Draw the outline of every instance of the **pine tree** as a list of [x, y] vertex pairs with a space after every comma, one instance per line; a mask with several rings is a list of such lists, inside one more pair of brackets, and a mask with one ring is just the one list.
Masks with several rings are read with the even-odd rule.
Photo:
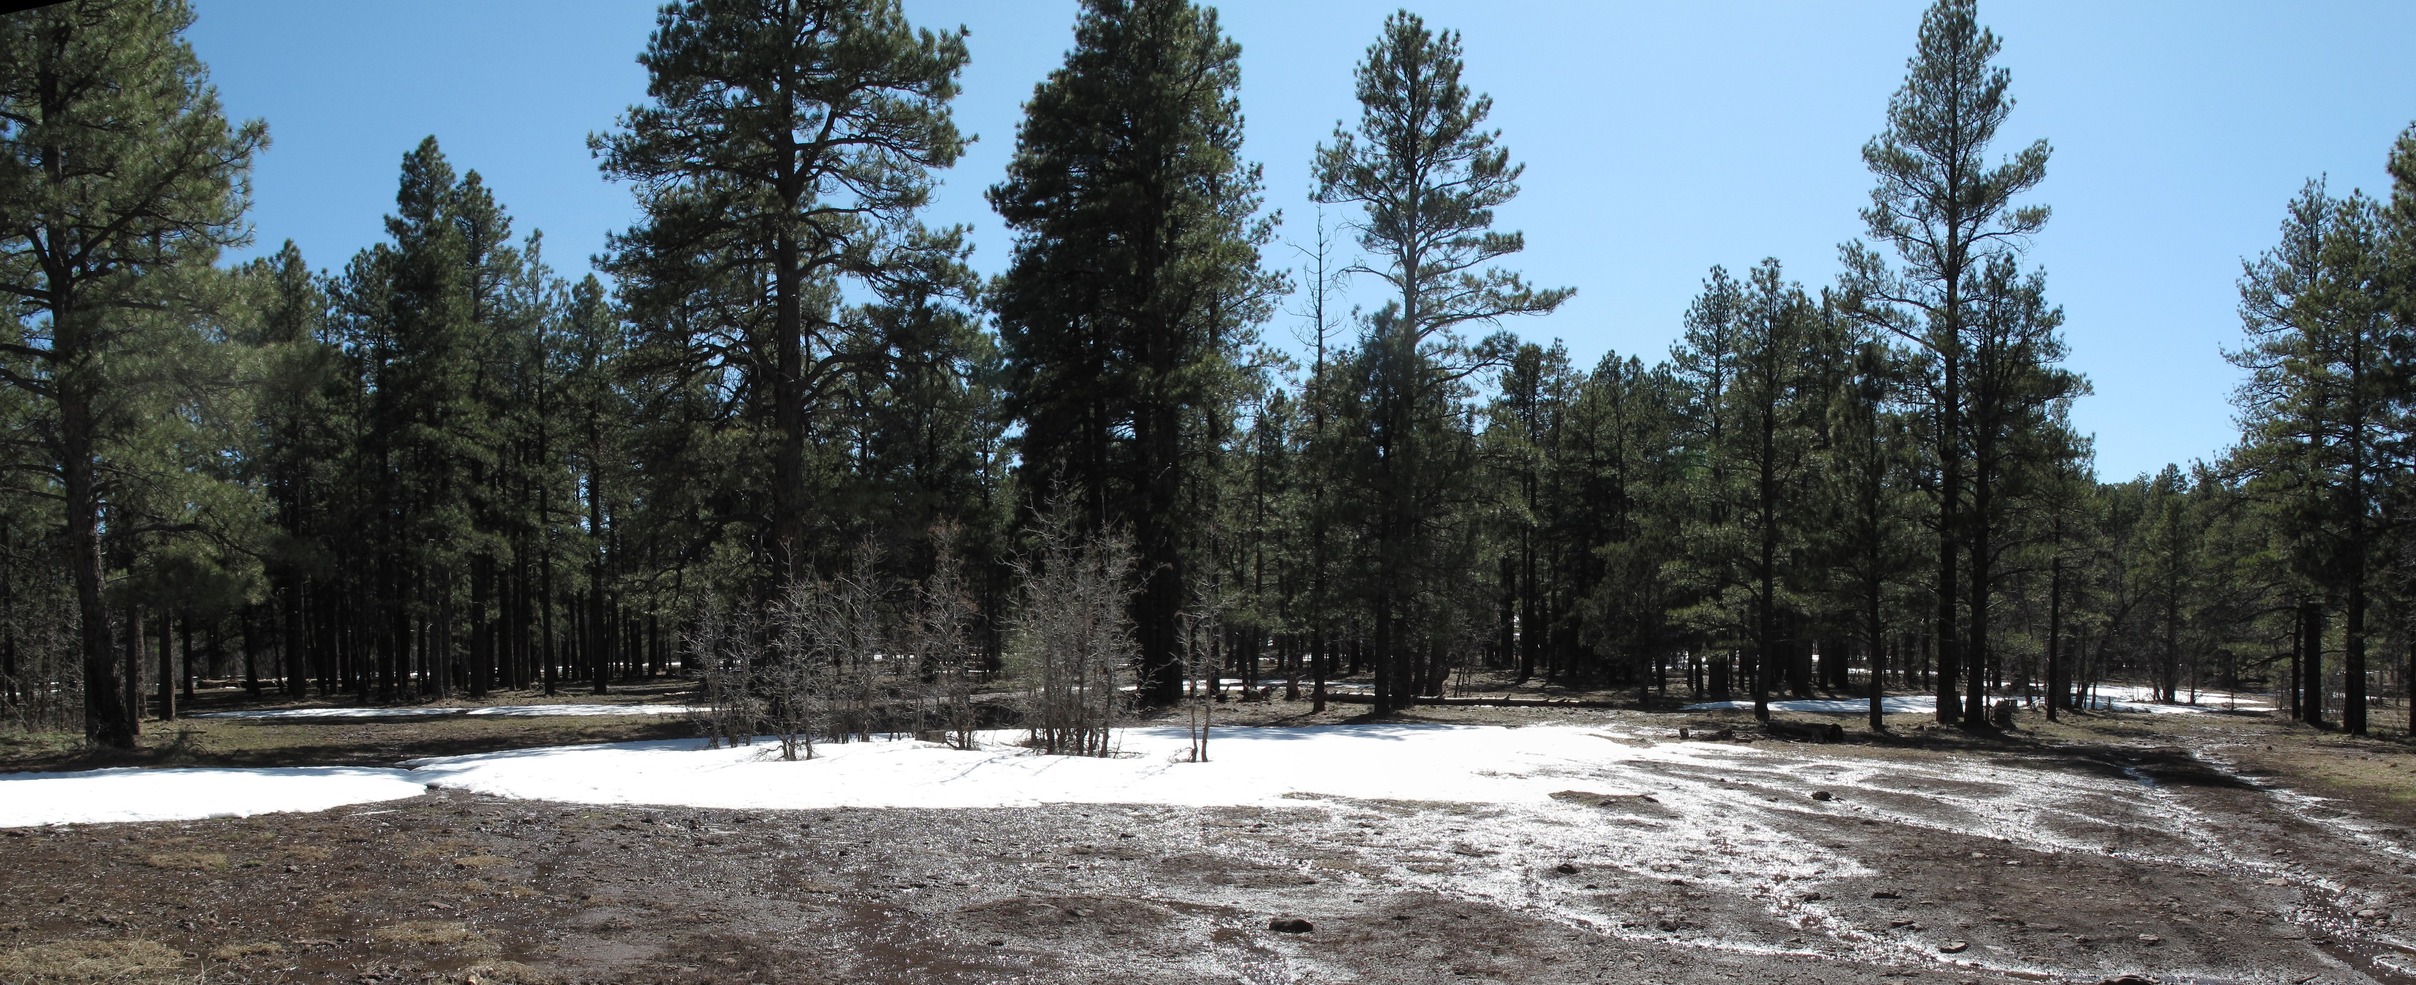
[[104, 451], [113, 436], [140, 423], [122, 412], [125, 387], [111, 377], [114, 357], [146, 350], [145, 320], [131, 315], [160, 305], [178, 270], [210, 264], [217, 248], [242, 241], [249, 161], [266, 142], [266, 128], [256, 121], [230, 127], [200, 62], [180, 36], [194, 16], [183, 0], [78, 0], [9, 16], [0, 26], [0, 119], [7, 120], [0, 155], [0, 281], [14, 301], [34, 313], [0, 349], [0, 382], [32, 395], [42, 408], [35, 427], [63, 493], [69, 576], [74, 586], [83, 663], [87, 737], [121, 749], [134, 742], [136, 710], [120, 696], [114, 631], [105, 603], [104, 516], [112, 510]]
[[1750, 275], [1741, 300], [1735, 376], [1724, 397], [1737, 434], [1718, 450], [1728, 462], [1725, 472], [1733, 534], [1719, 538], [1739, 553], [1744, 593], [1752, 612], [1750, 634], [1757, 663], [1753, 692], [1755, 717], [1768, 720], [1768, 694], [1782, 672], [1798, 696], [1809, 696], [1810, 642], [1803, 633], [1804, 554], [1813, 519], [1807, 479], [1814, 462], [1811, 429], [1826, 407], [1825, 395], [1811, 379], [1816, 310], [1798, 285], [1786, 283], [1777, 260], [1764, 260]]
[[807, 576], [810, 439], [840, 367], [880, 356], [851, 346], [843, 284], [865, 285], [899, 264], [901, 255], [954, 247], [922, 233], [913, 216], [929, 199], [933, 170], [951, 166], [964, 146], [948, 109], [967, 55], [962, 35], [913, 30], [894, 0], [685, 0], [664, 6], [641, 62], [648, 69], [651, 104], [629, 108], [615, 133], [590, 138], [606, 175], [633, 183], [644, 219], [608, 247], [634, 316], [647, 331], [683, 336], [693, 373], [726, 365], [766, 440], [771, 475], [759, 539], [775, 583]]
[[[1461, 343], [1458, 329], [1515, 315], [1548, 313], [1573, 294], [1571, 289], [1533, 290], [1515, 273], [1490, 265], [1524, 248], [1522, 235], [1492, 231], [1493, 210], [1515, 198], [1523, 167], [1512, 164], [1495, 131], [1482, 129], [1492, 103], [1460, 81], [1464, 65], [1457, 32], [1430, 32], [1420, 18], [1403, 10], [1389, 17], [1355, 74], [1362, 115], [1355, 132], [1337, 125], [1331, 144], [1321, 145], [1314, 163], [1318, 202], [1360, 204], [1364, 216], [1352, 224], [1371, 259], [1362, 269], [1383, 280], [1393, 295], [1371, 319], [1359, 352], [1369, 553], [1372, 624], [1377, 672], [1376, 712], [1386, 714], [1410, 701], [1403, 611], [1414, 603], [1413, 572], [1434, 560], [1445, 519], [1437, 510], [1456, 496], [1442, 484], [1466, 478], [1449, 470], [1462, 386], [1488, 356]], [[1489, 341], [1486, 351], [1501, 352], [1506, 341]]]
[[1261, 268], [1260, 248], [1270, 239], [1271, 223], [1258, 219], [1259, 168], [1240, 159], [1239, 48], [1223, 35], [1213, 12], [1182, 0], [1096, 0], [1084, 6], [1066, 62], [1033, 92], [1006, 181], [990, 190], [990, 201], [1018, 236], [1008, 268], [991, 292], [1008, 366], [1010, 408], [1024, 423], [1022, 461], [1033, 496], [1074, 498], [1090, 529], [1131, 528], [1142, 580], [1135, 611], [1145, 701], [1172, 704], [1180, 691], [1178, 618], [1210, 561], [1190, 551], [1215, 504], [1197, 502], [1209, 484], [1244, 389], [1240, 359], [1279, 282]]
[[[2365, 732], [2368, 612], [2379, 550], [2386, 541], [2384, 504], [2405, 449], [2407, 338], [2387, 307], [2380, 207], [2360, 192], [2342, 200], [2329, 196], [2321, 179], [2310, 182], [2290, 204], [2279, 244], [2247, 266], [2240, 287], [2248, 344], [2228, 357], [2251, 373], [2236, 395], [2244, 426], [2242, 464], [2264, 476], [2282, 510], [2284, 535], [2298, 540], [2294, 555], [2309, 583], [2337, 596], [2343, 606], [2345, 698], [2342, 723], [2352, 734]], [[2307, 684], [2309, 721], [2319, 721], [2325, 700], [2319, 663], [2311, 646]]]
[[1982, 723], [1980, 672], [1972, 671], [1968, 705], [1958, 717], [1954, 685], [1967, 666], [1980, 667], [1985, 653], [1965, 651], [1959, 616], [1959, 563], [1973, 523], [1966, 492], [1965, 385], [1974, 307], [1984, 301], [1975, 282], [1991, 259], [2015, 254], [2049, 217], [2045, 205], [2015, 206], [2014, 200], [2043, 180], [2050, 147], [2041, 139], [1993, 166], [1986, 158], [1989, 147], [2012, 108], [2009, 71], [1991, 64], [2001, 43], [1977, 23], [1976, 0], [1938, 0], [1924, 15], [1905, 83], [1890, 99], [1887, 129], [1864, 146], [1863, 160], [1879, 181], [1863, 214], [1869, 236], [1894, 250], [1902, 266], [1895, 269], [1859, 240], [1842, 248], [1850, 309], [1875, 328], [1897, 333], [1926, 358], [1924, 396], [1930, 408], [1929, 428], [1936, 469], [1938, 550], [1935, 633], [1939, 665], [1939, 719]]
[[1850, 376], [1829, 394], [1829, 424], [1834, 438], [1822, 467], [1831, 511], [1819, 555], [1829, 563], [1831, 606], [1845, 614], [1863, 648], [1870, 671], [1868, 722], [1874, 731], [1884, 729], [1885, 654], [1889, 637], [1889, 615], [1900, 580], [1912, 569], [1914, 549], [1909, 528], [1911, 472], [1908, 424], [1894, 409], [1900, 384], [1896, 354], [1877, 338], [1854, 339]]
[[355, 439], [356, 422], [346, 412], [346, 389], [351, 385], [340, 353], [327, 339], [328, 297], [290, 240], [273, 257], [253, 262], [245, 271], [258, 292], [250, 342], [259, 351], [261, 364], [252, 430], [245, 452], [249, 480], [264, 490], [275, 534], [266, 547], [267, 574], [277, 609], [287, 694], [300, 695], [314, 666], [325, 680], [324, 654], [311, 644], [310, 612], [333, 601], [329, 578], [337, 570], [332, 549], [342, 529], [338, 503], [341, 462]]

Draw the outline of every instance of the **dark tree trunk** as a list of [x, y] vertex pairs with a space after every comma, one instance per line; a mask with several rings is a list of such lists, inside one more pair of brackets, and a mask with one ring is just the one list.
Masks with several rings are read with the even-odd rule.
[[173, 660], [173, 649], [174, 637], [171, 618], [167, 610], [162, 609], [159, 618], [157, 682], [158, 700], [158, 717], [163, 721], [174, 721], [177, 716], [177, 677]]
[[140, 683], [144, 644], [142, 629], [142, 614], [138, 607], [129, 603], [125, 615], [126, 630], [124, 642], [123, 665], [124, 673], [122, 693], [118, 697], [126, 710], [130, 726], [138, 735], [141, 706]]
[[2061, 631], [2063, 570], [2062, 557], [2058, 554], [2051, 559], [2049, 626], [2046, 644], [2046, 691], [2048, 698], [2045, 714], [2049, 722], [2058, 720], [2059, 708], [2067, 700], [2063, 687], [2060, 641]]
[[2302, 651], [2304, 655], [2305, 675], [2303, 681], [2302, 719], [2312, 725], [2323, 726], [2326, 695], [2323, 668], [2323, 612], [2319, 601], [2302, 602]]
[[[86, 737], [95, 744], [118, 749], [132, 749], [138, 732], [134, 711], [122, 694], [110, 616], [103, 595], [105, 572], [100, 533], [100, 504], [95, 486], [95, 456], [88, 398], [78, 380], [61, 380], [59, 390], [63, 490], [71, 575], [76, 595], [83, 660]], [[54, 322], [66, 313], [54, 311]]]

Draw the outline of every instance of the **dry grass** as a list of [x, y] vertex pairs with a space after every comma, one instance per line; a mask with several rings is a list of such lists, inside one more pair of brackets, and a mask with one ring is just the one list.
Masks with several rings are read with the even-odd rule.
[[213, 961], [224, 962], [232, 962], [246, 957], [275, 955], [284, 953], [283, 945], [270, 941], [245, 944], [231, 944], [218, 947], [208, 952], [207, 957]]
[[61, 941], [0, 951], [0, 980], [17, 985], [45, 985], [73, 983], [143, 983], [181, 980], [185, 959], [181, 954], [152, 940], [134, 939]]
[[376, 928], [371, 935], [373, 939], [387, 942], [432, 945], [460, 944], [471, 939], [471, 934], [466, 925], [458, 921], [409, 921]]
[[450, 985], [551, 985], [556, 979], [535, 968], [514, 961], [498, 961], [478, 964], [430, 981], [441, 981]]
[[188, 851], [167, 851], [148, 855], [145, 860], [146, 864], [157, 869], [185, 871], [214, 871], [228, 867], [228, 858], [224, 853]]

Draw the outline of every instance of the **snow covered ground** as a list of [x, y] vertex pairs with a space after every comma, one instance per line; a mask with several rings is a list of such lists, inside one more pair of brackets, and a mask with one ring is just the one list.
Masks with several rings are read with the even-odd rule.
[[1208, 763], [1188, 763], [1188, 734], [1182, 728], [1138, 728], [1119, 731], [1119, 755], [1106, 758], [1045, 757], [1013, 745], [1022, 732], [983, 733], [981, 747], [970, 753], [916, 740], [817, 745], [812, 762], [782, 762], [771, 744], [705, 751], [693, 740], [569, 747], [418, 760], [410, 763], [430, 785], [492, 795], [603, 804], [673, 804], [708, 807], [793, 809], [839, 807], [962, 808], [1074, 803], [1204, 806], [1280, 806], [1314, 798], [1386, 799], [1488, 803], [1546, 800], [1574, 777], [1610, 762], [1645, 758], [1699, 761], [1707, 747], [1629, 745], [1602, 728], [1417, 725], [1220, 729], [1211, 734]]
[[697, 739], [540, 748], [412, 761], [409, 769], [128, 769], [0, 776], [0, 826], [176, 819], [319, 809], [416, 795], [423, 789], [449, 788], [496, 796], [598, 804], [642, 804], [740, 808], [904, 807], [961, 808], [1073, 803], [1284, 806], [1322, 798], [1537, 804], [1608, 763], [1647, 760], [1699, 765], [1752, 751], [1706, 746], [1631, 742], [1611, 731], [1578, 727], [1374, 725], [1217, 730], [1206, 763], [1187, 763], [1188, 735], [1182, 728], [1130, 728], [1119, 733], [1119, 755], [1107, 758], [1045, 757], [1013, 744], [1022, 732], [983, 733], [981, 747], [971, 753], [913, 739], [818, 745], [813, 761], [780, 762], [775, 743], [709, 750]]
[[[2215, 692], [2200, 692], [2197, 704], [2167, 704], [2153, 700], [2150, 688], [2124, 685], [2107, 685], [2093, 689], [2087, 706], [2095, 710], [2156, 714], [2231, 711], [2272, 711], [2272, 705], [2261, 696], [2241, 696]], [[1854, 715], [1868, 713], [1868, 698], [1840, 699], [1787, 699], [1770, 701], [1773, 711], [1796, 713]], [[1935, 712], [1935, 696], [1917, 695], [1891, 695], [1883, 698], [1883, 711], [1889, 714]], [[1684, 706], [1686, 711], [1749, 710], [1754, 706], [1749, 699], [1697, 703]]]
[[0, 773], [0, 828], [53, 824], [175, 820], [285, 812], [311, 812], [349, 805], [414, 797], [425, 791], [424, 782], [409, 770], [343, 767], [156, 769], [123, 768], [74, 773]]
[[268, 720], [363, 719], [461, 716], [466, 717], [541, 717], [564, 716], [667, 715], [685, 714], [695, 710], [688, 706], [667, 704], [543, 704], [464, 707], [397, 706], [387, 707], [319, 707], [243, 710], [194, 714], [187, 717]]

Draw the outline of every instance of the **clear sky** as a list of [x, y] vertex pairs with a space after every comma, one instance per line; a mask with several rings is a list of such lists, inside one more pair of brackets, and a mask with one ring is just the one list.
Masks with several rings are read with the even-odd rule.
[[[2238, 377], [2220, 353], [2239, 338], [2235, 288], [2241, 261], [2271, 246], [2285, 203], [2309, 177], [2329, 173], [2335, 192], [2388, 190], [2382, 164], [2393, 137], [2416, 118], [2416, 3], [1983, 2], [1981, 19], [2000, 35], [2018, 104], [2001, 140], [2005, 151], [2042, 136], [2056, 147], [2046, 182], [2032, 198], [2055, 209], [2031, 254], [2066, 313], [2072, 365], [2094, 383], [2075, 416], [2097, 439], [2100, 475], [2115, 479], [2218, 453], [2234, 436], [2229, 397]], [[1513, 261], [1535, 284], [1579, 288], [1563, 310], [1509, 326], [1531, 339], [1563, 338], [1582, 367], [1611, 351], [1660, 359], [1709, 266], [1745, 267], [1773, 255], [1812, 288], [1834, 278], [1838, 244], [1857, 235], [1871, 182], [1859, 159], [1905, 69], [1923, 4], [1909, 0], [1852, 4], [1706, 2], [1652, 3], [1428, 0], [1412, 6], [1433, 26], [1463, 31], [1470, 85], [1495, 97], [1494, 123], [1526, 173], [1522, 198], [1499, 213], [1501, 227], [1525, 231], [1529, 250]], [[403, 152], [434, 133], [457, 168], [479, 170], [524, 231], [544, 229], [550, 262], [572, 277], [633, 214], [627, 189], [602, 180], [584, 142], [645, 94], [637, 63], [656, 5], [645, 0], [432, 0], [414, 4], [199, 0], [192, 39], [233, 115], [267, 119], [274, 145], [255, 165], [256, 253], [293, 238], [313, 266], [334, 269], [382, 235]], [[1221, 8], [1225, 29], [1243, 46], [1247, 154], [1265, 164], [1268, 206], [1284, 212], [1283, 237], [1305, 241], [1312, 221], [1307, 161], [1340, 119], [1357, 119], [1350, 72], [1396, 2], [1237, 0]], [[1071, 44], [1069, 0], [906, 0], [916, 24], [972, 29], [958, 123], [980, 140], [946, 179], [931, 221], [973, 225], [977, 268], [997, 273], [1009, 242], [980, 193], [1001, 177], [1023, 101]], [[1267, 327], [1271, 341], [1291, 337], [1289, 318]]]

